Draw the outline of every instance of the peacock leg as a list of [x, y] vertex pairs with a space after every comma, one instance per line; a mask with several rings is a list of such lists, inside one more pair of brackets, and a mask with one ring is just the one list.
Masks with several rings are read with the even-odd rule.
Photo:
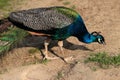
[[58, 57], [49, 57], [48, 54], [48, 46], [50, 42], [50, 39], [46, 39], [44, 43], [45, 50], [44, 55], [44, 59], [50, 59], [48, 60], [53, 59], [58, 59]]
[[62, 54], [64, 55], [63, 45], [63, 41], [58, 41], [58, 45]]
[[[63, 41], [58, 41], [58, 45], [60, 49], [60, 50], [64, 57], [63, 43]], [[67, 62], [73, 60], [73, 57], [72, 56], [64, 58], [64, 61]]]

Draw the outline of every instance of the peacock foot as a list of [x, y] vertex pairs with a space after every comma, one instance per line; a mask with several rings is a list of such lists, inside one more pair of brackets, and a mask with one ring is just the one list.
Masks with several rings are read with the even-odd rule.
[[68, 62], [74, 60], [73, 56], [68, 57], [64, 58], [65, 61]]
[[52, 57], [46, 56], [42, 59], [45, 60], [45, 59], [50, 60], [59, 59], [59, 57]]
[[47, 60], [45, 59], [50, 60], [61, 59], [62, 60], [66, 63], [68, 63], [74, 60], [73, 56], [68, 57], [64, 58], [60, 57], [52, 57], [46, 56], [42, 59], [45, 60]]

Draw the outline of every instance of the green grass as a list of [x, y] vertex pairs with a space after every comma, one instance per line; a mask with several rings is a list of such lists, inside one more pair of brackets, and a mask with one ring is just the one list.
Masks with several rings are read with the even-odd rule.
[[67, 1], [62, 3], [65, 5], [69, 5], [71, 3]]
[[12, 0], [0, 0], [0, 9], [6, 8], [5, 7], [10, 5], [10, 3], [8, 3]]
[[41, 64], [45, 64], [45, 65], [51, 60], [45, 59], [41, 61]]
[[76, 9], [76, 6], [74, 5], [71, 6], [72, 9]]
[[[0, 48], [0, 55], [1, 55], [5, 54], [3, 53], [9, 51], [11, 49], [16, 45], [17, 45], [18, 42], [22, 41], [23, 38], [29, 34], [25, 31], [23, 30], [22, 29], [9, 27], [9, 30], [8, 31], [1, 34], [0, 35], [1, 36], [0, 39], [1, 43]], [[19, 37], [18, 38], [18, 36], [19, 36]]]
[[120, 55], [115, 56], [111, 56], [109, 55], [105, 52], [98, 52], [100, 53], [90, 55], [85, 61], [86, 63], [90, 62], [94, 62], [98, 64], [101, 68], [109, 68], [109, 66], [114, 66], [115, 67], [120, 65]]
[[22, 4], [23, 0], [0, 0], [0, 18], [4, 18], [8, 17], [9, 13], [15, 10], [18, 10], [18, 5]]
[[33, 48], [27, 51], [31, 54], [33, 54], [39, 51], [36, 47], [35, 49]]
[[62, 0], [57, 0], [60, 1], [64, 1]]
[[61, 80], [64, 75], [62, 72], [58, 72], [57, 75], [57, 80]]
[[36, 64], [40, 64], [41, 63], [40, 59], [35, 56], [34, 55], [34, 60], [28, 62], [24, 62], [22, 65], [22, 66], [26, 66]]
[[11, 5], [10, 2], [12, 0], [0, 0], [0, 18], [7, 17], [8, 16], [8, 12], [11, 10], [9, 6]]

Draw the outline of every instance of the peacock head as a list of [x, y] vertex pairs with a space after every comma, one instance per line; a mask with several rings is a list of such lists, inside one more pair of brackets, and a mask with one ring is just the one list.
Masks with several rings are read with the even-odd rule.
[[95, 31], [90, 34], [94, 36], [95, 36], [96, 40], [95, 38], [95, 42], [98, 42], [100, 44], [104, 44], [105, 45], [106, 44], [105, 41], [104, 37], [99, 33], [101, 32], [97, 32]]

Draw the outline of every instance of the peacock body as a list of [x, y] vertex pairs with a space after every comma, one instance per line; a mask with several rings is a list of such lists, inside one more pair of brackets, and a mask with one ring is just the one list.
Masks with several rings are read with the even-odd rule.
[[[97, 32], [89, 33], [85, 25], [83, 20], [79, 14], [76, 11], [69, 8], [63, 7], [58, 7], [54, 6], [56, 7], [40, 8], [32, 9], [19, 11], [15, 12], [11, 12], [8, 18], [8, 21], [20, 28], [33, 34], [34, 32], [34, 35], [41, 35], [41, 33], [45, 35], [44, 36], [48, 37], [49, 39], [61, 41], [66, 39], [67, 38], [71, 36], [73, 36], [77, 37], [79, 41], [86, 43], [99, 42], [97, 43], [104, 44], [104, 37]], [[48, 49], [47, 48], [48, 44], [45, 44], [45, 50], [46, 56], [45, 56], [47, 59], [47, 53]], [[58, 43], [58, 44], [62, 52], [63, 52], [62, 49], [63, 44], [62, 42]], [[44, 43], [49, 43], [48, 40]]]
[[77, 36], [79, 33], [79, 36], [81, 36], [88, 33], [87, 29], [86, 28], [82, 19], [79, 14], [75, 11], [65, 7], [52, 7], [48, 8], [41, 8], [26, 10], [16, 12], [12, 12], [9, 17], [9, 20], [15, 24], [17, 24], [17, 26], [23, 29], [30, 31], [39, 33], [43, 33], [51, 35], [51, 39], [58, 40], [63, 40], [71, 36]]

